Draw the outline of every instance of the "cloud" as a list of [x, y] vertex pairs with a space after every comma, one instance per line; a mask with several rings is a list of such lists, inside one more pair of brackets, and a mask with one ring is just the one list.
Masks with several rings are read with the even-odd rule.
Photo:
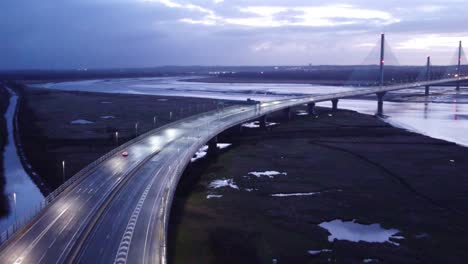
[[[287, 7], [289, 6], [250, 6], [238, 8], [239, 11], [245, 15], [241, 17], [216, 15], [214, 11], [210, 10], [204, 10], [207, 14], [200, 19], [184, 18], [179, 21], [192, 24], [211, 25], [222, 25], [220, 26], [230, 25], [250, 27], [285, 27], [290, 26], [313, 27], [330, 27], [344, 25], [364, 23], [368, 23], [380, 26], [399, 22], [400, 20], [394, 17], [389, 13], [383, 11], [359, 8], [349, 5], [339, 5], [305, 6]], [[188, 8], [185, 6], [171, 2], [169, 7]], [[170, 0], [151, 0], [165, 2]]]
[[388, 40], [402, 64], [420, 64], [429, 53], [442, 61], [451, 56], [460, 39], [468, 43], [468, 30], [461, 25], [468, 25], [468, 2], [453, 0], [395, 0], [391, 1], [357, 0], [342, 1], [332, 0], [228, 0], [69, 0], [65, 1], [47, 0], [17, 0], [13, 1], [0, 1], [0, 32], [3, 37], [0, 43], [0, 69], [37, 68], [78, 68], [141, 67], [181, 64], [224, 65], [234, 64], [251, 65], [276, 64], [354, 64], [362, 62], [378, 41], [380, 32], [386, 32]]

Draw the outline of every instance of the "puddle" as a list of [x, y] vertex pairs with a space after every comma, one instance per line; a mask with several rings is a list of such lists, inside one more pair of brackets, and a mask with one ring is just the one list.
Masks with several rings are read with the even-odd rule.
[[264, 177], [274, 178], [274, 176], [282, 175], [286, 175], [288, 174], [284, 172], [272, 171], [265, 171], [263, 172], [250, 172], [247, 174], [257, 177], [257, 178]]
[[334, 221], [320, 223], [319, 226], [327, 230], [331, 234], [328, 238], [329, 242], [333, 242], [335, 240], [344, 240], [354, 242], [361, 242], [385, 243], [387, 242], [398, 246], [399, 244], [389, 239], [404, 239], [400, 236], [394, 236], [401, 231], [394, 229], [385, 229], [379, 224], [373, 224], [367, 225], [356, 223], [355, 220], [347, 222], [340, 220], [332, 220]]
[[208, 196], [205, 198], [209, 199], [217, 198], [221, 198], [224, 196], [222, 195], [207, 195]]
[[115, 119], [115, 116], [107, 115], [109, 116], [102, 116], [99, 118], [104, 119]]
[[331, 252], [333, 251], [330, 249], [324, 249], [320, 250], [309, 250], [306, 252], [310, 255], [318, 255], [322, 253], [326, 253]]
[[[250, 122], [242, 124], [242, 127], [251, 128], [260, 128], [260, 122], [258, 121], [252, 121], [254, 122]], [[270, 122], [266, 122], [266, 125], [267, 127], [279, 125], [279, 123]]]
[[79, 120], [74, 120], [70, 122], [70, 124], [75, 125], [80, 125], [93, 124], [94, 122], [87, 120], [81, 119], [77, 119]]
[[221, 188], [228, 187], [239, 190], [239, 187], [234, 183], [233, 179], [224, 179], [220, 180], [216, 180], [212, 181], [209, 185], [210, 188], [216, 189]]
[[279, 193], [281, 194], [271, 194], [272, 197], [287, 197], [304, 196], [311, 196], [320, 194], [320, 192], [311, 192], [307, 193], [297, 193], [283, 194]]
[[[207, 155], [208, 147], [209, 146], [205, 145], [196, 152], [194, 156], [191, 160], [191, 162], [194, 162], [205, 157]], [[218, 149], [225, 149], [231, 146], [233, 144], [227, 143], [218, 143], [217, 146]]]

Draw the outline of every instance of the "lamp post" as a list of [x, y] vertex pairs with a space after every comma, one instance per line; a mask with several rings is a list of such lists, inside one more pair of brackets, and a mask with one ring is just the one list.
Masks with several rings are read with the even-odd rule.
[[14, 214], [15, 224], [17, 220], [17, 212], [16, 197], [16, 192], [13, 192], [13, 196], [14, 208]]
[[65, 182], [65, 161], [62, 161], [62, 172], [63, 182]]
[[118, 134], [119, 136], [118, 131], [115, 132], [115, 138], [117, 146], [118, 144]]
[[135, 128], [136, 136], [138, 136], [138, 122], [135, 123]]
[[173, 116], [172, 110], [169, 114], [169, 119], [172, 120], [172, 114]]
[[156, 126], [157, 116], [154, 116], [153, 119], [153, 124], [155, 128]]

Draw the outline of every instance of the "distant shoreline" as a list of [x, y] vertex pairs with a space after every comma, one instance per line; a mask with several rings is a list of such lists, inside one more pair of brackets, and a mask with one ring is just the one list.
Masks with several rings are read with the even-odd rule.
[[[301, 84], [320, 85], [337, 86], [341, 86], [346, 84], [346, 82], [340, 81], [316, 80], [309, 80], [287, 79], [268, 79], [246, 78], [231, 78], [209, 77], [205, 77], [201, 78], [197, 78], [183, 79], [179, 81], [189, 82], [208, 83], [254, 83], [277, 84]], [[349, 86], [349, 81], [348, 84]]]
[[[218, 77], [204, 77], [202, 78], [195, 78], [181, 79], [180, 81], [188, 82], [205, 83], [227, 83], [256, 84], [307, 84], [312, 85], [335, 86], [350, 86], [360, 84], [356, 81], [338, 80], [324, 80], [302, 79], [273, 79], [251, 78], [242, 78], [238, 77], [234, 78]], [[439, 86], [455, 86], [455, 84], [440, 84]], [[371, 86], [373, 85], [361, 85], [361, 87]], [[466, 82], [464, 85], [468, 85]]]

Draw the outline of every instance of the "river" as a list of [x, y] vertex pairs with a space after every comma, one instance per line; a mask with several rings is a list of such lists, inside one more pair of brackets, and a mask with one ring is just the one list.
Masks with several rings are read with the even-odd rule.
[[7, 228], [15, 223], [15, 220], [19, 220], [31, 214], [35, 207], [37, 207], [44, 197], [23, 167], [14, 141], [14, 120], [15, 112], [18, 100], [18, 97], [13, 90], [7, 88], [7, 89], [11, 96], [9, 101], [9, 105], [5, 114], [7, 125], [8, 138], [4, 153], [4, 164], [6, 183], [5, 192], [9, 199], [10, 208], [10, 212], [8, 216], [0, 219], [0, 232], [3, 232]]
[[[355, 88], [322, 86], [302, 84], [207, 84], [181, 81], [177, 78], [172, 77], [168, 78], [144, 78], [113, 80], [99, 80], [42, 84], [33, 86], [61, 90], [117, 93], [148, 94], [171, 96], [180, 96], [201, 97], [243, 100], [250, 98], [263, 101], [274, 100], [300, 94], [320, 94], [347, 91]], [[456, 143], [468, 147], [468, 139], [466, 135], [468, 128], [468, 95], [467, 91], [455, 92], [453, 88], [440, 87], [433, 89], [438, 92], [427, 102], [385, 102], [384, 107], [385, 121], [395, 126], [422, 134]], [[42, 201], [44, 197], [25, 171], [20, 161], [14, 140], [14, 118], [18, 97], [12, 90], [8, 89], [11, 95], [10, 102], [5, 117], [7, 122], [8, 140], [4, 153], [5, 161], [6, 193], [8, 195], [11, 211], [7, 217], [0, 219], [0, 232], [18, 220], [27, 216]], [[339, 108], [354, 110], [366, 114], [374, 114], [376, 110], [376, 101], [367, 99], [353, 100], [340, 100]], [[422, 93], [422, 89], [413, 89], [408, 92], [398, 92], [395, 94]], [[319, 103], [320, 106], [330, 106], [330, 102]]]
[[[109, 79], [37, 84], [33, 86], [69, 91], [84, 91], [114, 93], [145, 94], [168, 96], [178, 96], [201, 97], [237, 100], [245, 100], [249, 98], [262, 101], [275, 100], [288, 97], [292, 95], [301, 95], [306, 94], [313, 95], [348, 91], [359, 88], [302, 84], [264, 84], [256, 83], [252, 84], [238, 83], [206, 83], [188, 82], [180, 77], [157, 77], [151, 78]], [[456, 93], [454, 87], [431, 87], [431, 98], [426, 102], [423, 88], [416, 88], [389, 93], [393, 96], [404, 96], [410, 94], [420, 95], [417, 102], [384, 102], [385, 121], [395, 126], [432, 137], [449, 141], [468, 147], [468, 139], [465, 135], [468, 130], [468, 89], [463, 89]], [[375, 114], [377, 106], [374, 95], [362, 100], [340, 100], [339, 108], [354, 110], [366, 114]], [[324, 106], [331, 106], [331, 103], [320, 103]]]

